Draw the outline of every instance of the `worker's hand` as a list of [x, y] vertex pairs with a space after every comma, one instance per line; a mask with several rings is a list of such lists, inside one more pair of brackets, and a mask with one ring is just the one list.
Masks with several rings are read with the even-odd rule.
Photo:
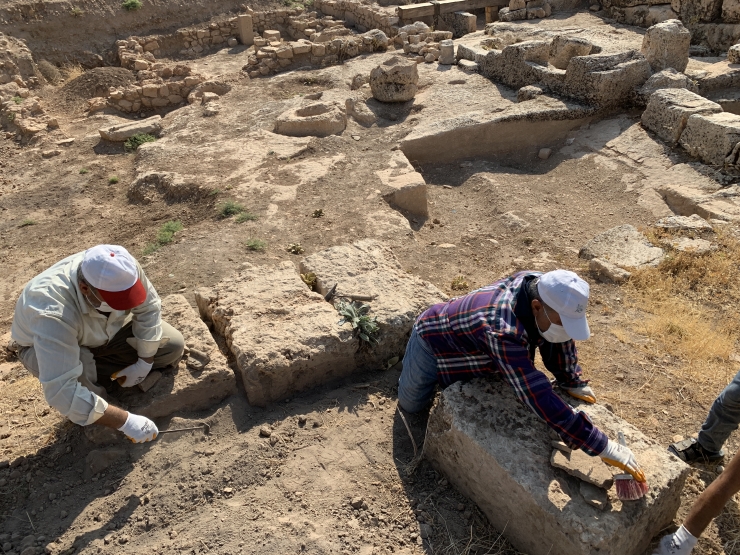
[[132, 387], [142, 382], [152, 369], [153, 362], [147, 362], [139, 357], [136, 363], [125, 368], [111, 375], [111, 380], [117, 380], [122, 387]]
[[157, 437], [159, 431], [153, 421], [143, 416], [137, 415], [129, 412], [127, 419], [123, 426], [118, 430], [123, 432], [133, 443], [141, 443], [151, 441]]
[[698, 540], [682, 525], [676, 532], [662, 538], [657, 550], [653, 551], [653, 555], [690, 555]]
[[586, 402], [592, 404], [596, 402], [595, 394], [591, 387], [587, 384], [584, 384], [572, 387], [561, 385], [560, 387], [571, 396], [578, 399]]
[[632, 475], [634, 479], [640, 482], [646, 482], [645, 476], [638, 464], [633, 453], [629, 448], [609, 439], [607, 446], [601, 454], [599, 455], [605, 463], [615, 466]]

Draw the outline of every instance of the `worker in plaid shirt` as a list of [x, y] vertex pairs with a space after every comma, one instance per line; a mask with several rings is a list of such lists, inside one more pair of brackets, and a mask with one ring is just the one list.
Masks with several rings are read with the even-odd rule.
[[547, 376], [533, 366], [535, 351], [538, 347], [545, 366], [555, 377], [561, 389], [576, 398], [589, 403], [597, 401], [592, 388], [582, 378], [574, 340], [585, 340], [591, 337], [585, 314], [589, 295], [589, 285], [574, 273], [566, 270], [556, 270], [543, 274], [539, 272], [520, 272], [461, 297], [429, 307], [417, 320], [408, 343], [399, 384], [399, 406], [408, 412], [418, 412], [430, 403], [437, 383], [443, 388], [455, 382], [498, 373], [511, 385], [520, 401], [558, 433], [569, 446], [580, 449], [628, 472], [640, 481], [646, 480], [631, 450], [607, 438], [583, 412], [576, 411], [556, 395]]

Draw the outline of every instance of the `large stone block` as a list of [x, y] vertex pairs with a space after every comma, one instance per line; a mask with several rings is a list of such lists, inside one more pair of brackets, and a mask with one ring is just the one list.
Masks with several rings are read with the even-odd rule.
[[698, 92], [696, 85], [689, 77], [678, 71], [672, 68], [668, 68], [652, 75], [636, 93], [636, 99], [640, 104], [645, 105], [654, 92], [661, 89], [674, 88], [683, 88], [695, 93]]
[[623, 431], [631, 448], [645, 471], [650, 490], [642, 501], [621, 503], [611, 489], [605, 507], [597, 508], [587, 503], [582, 494], [581, 481], [550, 465], [551, 447], [548, 427], [517, 400], [509, 386], [501, 382], [477, 380], [466, 384], [456, 383], [442, 392], [430, 415], [425, 450], [433, 465], [447, 476], [448, 480], [478, 505], [492, 523], [520, 551], [530, 555], [640, 555], [648, 546], [652, 538], [672, 521], [680, 504], [680, 495], [690, 468], [661, 446], [600, 405], [581, 406], [594, 423], [612, 439], [616, 439], [618, 431]]
[[254, 42], [254, 34], [252, 16], [248, 14], [242, 14], [237, 16], [237, 27], [238, 29], [240, 42], [244, 45], [251, 46]]
[[645, 236], [632, 225], [626, 224], [608, 230], [595, 237], [582, 248], [579, 253], [580, 257], [589, 260], [595, 258], [601, 259], [623, 268], [651, 266], [659, 263], [664, 258], [664, 252], [661, 248], [651, 245]]
[[343, 295], [361, 295], [374, 297], [372, 301], [368, 301], [372, 309], [371, 314], [377, 317], [380, 328], [380, 343], [366, 352], [357, 353], [357, 367], [374, 368], [381, 367], [388, 359], [403, 354], [408, 337], [416, 317], [431, 305], [446, 300], [447, 296], [433, 285], [404, 271], [392, 251], [378, 241], [367, 239], [348, 245], [337, 246], [314, 254], [301, 261], [300, 270], [303, 274], [311, 272], [317, 276], [315, 289], [323, 296], [337, 283], [336, 297]]
[[393, 57], [383, 63], [372, 70], [370, 76], [370, 84], [373, 96], [377, 100], [384, 102], [405, 102], [413, 99], [416, 93], [419, 78], [417, 64], [413, 61]]
[[320, 102], [285, 112], [278, 117], [275, 124], [274, 132], [283, 135], [298, 137], [314, 136], [323, 137], [341, 133], [347, 126], [347, 116], [344, 110], [336, 104]]
[[641, 121], [643, 126], [656, 134], [663, 140], [672, 145], [677, 143], [687, 124], [689, 117], [695, 114], [708, 114], [722, 112], [722, 106], [685, 89], [662, 89], [657, 91], [650, 96], [646, 110], [642, 114]]
[[413, 168], [403, 153], [395, 150], [392, 155], [389, 168], [376, 172], [382, 183], [381, 193], [390, 205], [417, 216], [424, 218], [428, 217], [427, 192], [427, 187], [422, 175]]
[[656, 24], [649, 28], [643, 38], [642, 51], [654, 72], [660, 71], [670, 67], [682, 72], [686, 69], [688, 62], [689, 49], [691, 40], [691, 34], [678, 19], [672, 19]]
[[187, 348], [205, 354], [208, 360], [199, 360], [193, 355], [179, 363], [176, 369], [163, 369], [161, 378], [144, 393], [135, 388], [125, 390], [123, 399], [129, 409], [136, 413], [152, 418], [158, 418], [182, 411], [196, 411], [208, 409], [236, 391], [236, 382], [234, 373], [229, 366], [226, 358], [220, 351], [207, 326], [183, 296], [174, 294], [162, 299], [162, 318], [183, 334]]
[[705, 163], [717, 166], [723, 166], [729, 156], [740, 142], [740, 115], [722, 112], [713, 114], [703, 115], [697, 114], [691, 116], [680, 139], [680, 143], [691, 155], [699, 158]]
[[567, 35], [557, 35], [553, 40], [550, 46], [549, 57], [549, 63], [559, 69], [566, 69], [571, 59], [576, 56], [585, 56], [590, 54], [595, 46], [584, 38]]
[[476, 15], [463, 11], [439, 15], [440, 29], [451, 31], [453, 34], [453, 38], [460, 38], [468, 34], [476, 32]]
[[99, 133], [102, 138], [109, 141], [118, 142], [124, 141], [138, 134], [151, 134], [156, 135], [160, 133], [162, 129], [161, 116], [157, 115], [146, 119], [118, 124], [100, 129]]
[[722, 4], [722, 20], [726, 23], [740, 23], [740, 0], [724, 0]]

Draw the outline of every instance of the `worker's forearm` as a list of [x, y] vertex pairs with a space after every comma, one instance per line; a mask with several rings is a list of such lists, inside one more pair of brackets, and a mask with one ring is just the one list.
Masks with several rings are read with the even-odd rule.
[[696, 500], [684, 524], [685, 528], [694, 536], [698, 538], [714, 518], [718, 516], [731, 497], [740, 490], [740, 456], [736, 455], [725, 470]]
[[103, 415], [94, 423], [111, 428], [118, 429], [122, 427], [125, 424], [128, 417], [128, 412], [112, 405], [108, 405]]

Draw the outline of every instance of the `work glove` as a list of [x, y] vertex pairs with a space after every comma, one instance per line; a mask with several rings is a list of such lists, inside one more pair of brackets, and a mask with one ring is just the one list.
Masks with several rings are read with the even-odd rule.
[[633, 453], [629, 448], [611, 440], [608, 440], [608, 444], [604, 450], [599, 456], [605, 463], [616, 467], [632, 475], [634, 479], [640, 482], [646, 482], [645, 476], [638, 464]]
[[657, 549], [653, 553], [653, 555], [690, 555], [694, 547], [697, 543], [698, 539], [691, 534], [683, 525], [674, 533], [663, 537]]
[[574, 386], [560, 385], [560, 388], [566, 392], [571, 396], [578, 399], [586, 402], [592, 404], [596, 402], [595, 394], [591, 387], [586, 383]]
[[132, 387], [142, 382], [152, 369], [153, 363], [149, 363], [140, 358], [137, 361], [137, 362], [111, 375], [111, 380], [117, 380], [122, 387]]
[[158, 429], [154, 422], [143, 416], [137, 415], [129, 412], [126, 422], [118, 430], [123, 432], [133, 443], [142, 443], [151, 441], [157, 437], [158, 433]]

